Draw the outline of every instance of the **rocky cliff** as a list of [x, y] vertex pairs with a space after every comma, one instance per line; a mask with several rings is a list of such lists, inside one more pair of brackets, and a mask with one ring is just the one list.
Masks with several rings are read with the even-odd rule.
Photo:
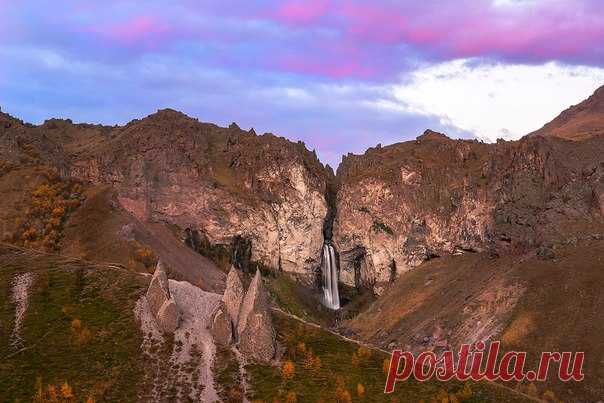
[[[604, 89], [599, 90], [582, 104], [573, 107], [538, 132], [514, 142], [499, 141], [495, 144], [453, 139], [429, 130], [413, 141], [368, 149], [364, 155], [345, 155], [335, 177], [305, 146], [270, 134], [259, 136], [234, 124], [226, 128], [200, 122], [174, 110], [164, 110], [122, 126], [87, 125], [54, 118], [37, 127], [0, 113], [0, 187], [15, 194], [14, 180], [28, 174], [26, 167], [52, 166], [62, 174], [92, 185], [110, 187], [115, 193], [116, 203], [143, 223], [160, 225], [192, 248], [223, 266], [224, 272], [232, 263], [236, 268], [253, 273], [257, 267], [288, 272], [307, 284], [314, 280], [321, 261], [320, 252], [324, 239], [331, 239], [340, 255], [340, 281], [351, 286], [372, 288], [378, 295], [401, 273], [425, 261], [442, 255], [486, 251], [492, 256], [518, 254], [539, 249], [546, 253], [556, 243], [571, 242], [602, 222], [604, 211], [604, 138], [599, 131], [603, 128]], [[22, 196], [4, 198], [17, 206]], [[569, 135], [586, 129], [590, 135]]]
[[[523, 253], [536, 248], [549, 248], [553, 245], [575, 240], [602, 224], [602, 207], [604, 176], [604, 138], [600, 135], [586, 136], [571, 141], [556, 135], [532, 135], [515, 142], [499, 141], [495, 144], [485, 144], [477, 141], [453, 140], [440, 133], [427, 131], [414, 141], [369, 149], [364, 155], [345, 155], [338, 171], [337, 213], [334, 225], [334, 241], [340, 253], [341, 280], [348, 285], [372, 287], [378, 294], [401, 273], [429, 259], [447, 254], [488, 251], [492, 256]], [[604, 97], [601, 89], [585, 103], [594, 106]], [[589, 109], [583, 105], [573, 108], [581, 111]], [[565, 119], [565, 126], [572, 126], [572, 119]], [[599, 119], [599, 128], [604, 127], [604, 119]]]
[[3, 169], [10, 170], [28, 163], [49, 165], [58, 168], [63, 175], [74, 177], [92, 185], [109, 185], [116, 190], [119, 204], [142, 222], [158, 222], [168, 224], [177, 235], [195, 249], [214, 258], [230, 260], [240, 269], [251, 270], [257, 265], [294, 274], [307, 281], [313, 278], [313, 271], [320, 265], [320, 252], [323, 241], [323, 222], [328, 210], [325, 200], [327, 174], [314, 153], [307, 150], [303, 143], [294, 143], [271, 134], [260, 135], [242, 130], [234, 124], [226, 128], [200, 122], [174, 110], [163, 110], [141, 120], [135, 120], [122, 127], [75, 125], [69, 120], [50, 120], [39, 126], [28, 125], [5, 114], [0, 122], [0, 151], [3, 156]]

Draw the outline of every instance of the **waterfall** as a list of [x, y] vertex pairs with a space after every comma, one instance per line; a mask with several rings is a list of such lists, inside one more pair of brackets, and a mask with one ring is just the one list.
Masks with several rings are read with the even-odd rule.
[[324, 298], [323, 303], [329, 308], [335, 310], [340, 309], [340, 301], [338, 287], [338, 275], [334, 248], [328, 243], [324, 243], [323, 250], [322, 273]]

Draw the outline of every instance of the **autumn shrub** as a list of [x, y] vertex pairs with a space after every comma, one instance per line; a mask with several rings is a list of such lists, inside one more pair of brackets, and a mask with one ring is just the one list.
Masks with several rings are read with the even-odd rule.
[[83, 327], [81, 322], [79, 319], [75, 319], [71, 322], [72, 340], [73, 344], [80, 346], [85, 344], [89, 342], [92, 338], [92, 333], [88, 327]]
[[153, 267], [156, 263], [157, 259], [152, 249], [145, 245], [137, 244], [137, 247], [135, 251], [135, 260], [141, 263], [148, 269]]
[[281, 372], [282, 376], [283, 379], [288, 380], [293, 379], [293, 378], [295, 374], [295, 364], [291, 361], [288, 360], [283, 364]]
[[297, 394], [293, 391], [291, 391], [287, 393], [285, 401], [287, 403], [297, 403], [298, 399], [297, 398]]
[[47, 175], [48, 181], [37, 187], [31, 194], [31, 203], [24, 208], [23, 215], [16, 220], [16, 231], [12, 238], [13, 243], [28, 248], [51, 250], [56, 249], [61, 238], [64, 224], [69, 215], [80, 205], [82, 196], [82, 186], [71, 180], [62, 180], [55, 172]]
[[[53, 384], [48, 384], [45, 388], [41, 379], [39, 376], [36, 380], [35, 392], [32, 401], [35, 403], [69, 403], [76, 402], [77, 400], [72, 388], [67, 381], [58, 386]], [[94, 399], [89, 396], [85, 403], [94, 403]]]
[[352, 403], [352, 398], [350, 392], [343, 386], [337, 386], [336, 389], [336, 402], [339, 403]]
[[361, 398], [365, 395], [365, 388], [363, 384], [359, 383], [358, 383], [356, 388], [357, 394], [358, 397]]
[[386, 358], [383, 361], [383, 365], [382, 370], [383, 368], [383, 373], [387, 375], [389, 373], [390, 367], [390, 359]]

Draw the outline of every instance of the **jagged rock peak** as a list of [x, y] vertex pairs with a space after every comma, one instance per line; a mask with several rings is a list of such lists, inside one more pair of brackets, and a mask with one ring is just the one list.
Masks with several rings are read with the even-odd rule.
[[423, 140], [450, 140], [450, 138], [446, 135], [442, 133], [441, 133], [429, 129], [425, 130], [423, 134], [416, 138], [420, 141]]
[[244, 289], [241, 280], [237, 271], [232, 265], [227, 277], [226, 284], [226, 288], [222, 298], [235, 329], [237, 325], [239, 313], [244, 296]]
[[157, 265], [146, 295], [150, 310], [155, 318], [159, 328], [166, 333], [173, 333], [178, 327], [180, 320], [180, 311], [170, 294], [168, 277], [163, 262], [159, 259]]
[[269, 362], [274, 357], [276, 349], [275, 342], [275, 334], [269, 310], [268, 297], [263, 285], [261, 275], [258, 269], [247, 291], [240, 310], [237, 331], [239, 339], [239, 347], [242, 353], [258, 361], [265, 362]]
[[233, 324], [225, 303], [221, 301], [214, 312], [211, 318], [210, 330], [215, 342], [222, 346], [226, 346], [230, 345], [233, 339]]

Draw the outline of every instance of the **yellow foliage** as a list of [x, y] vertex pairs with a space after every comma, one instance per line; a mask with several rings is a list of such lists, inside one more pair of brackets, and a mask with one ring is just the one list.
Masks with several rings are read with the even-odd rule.
[[350, 392], [342, 386], [338, 386], [336, 389], [336, 399], [337, 403], [352, 403], [352, 398]]
[[92, 332], [87, 327], [83, 327], [81, 321], [78, 319], [74, 319], [71, 324], [71, 329], [73, 334], [72, 339], [73, 343], [79, 346], [85, 344], [92, 339]]
[[313, 363], [313, 370], [318, 371], [322, 366], [322, 362], [319, 356], [315, 356]]
[[473, 396], [473, 392], [469, 382], [466, 382], [462, 390], [458, 395], [462, 400], [471, 398]]
[[[36, 380], [36, 390], [32, 400], [35, 403], [66, 403], [75, 402], [76, 398], [70, 385], [66, 381], [59, 387], [52, 384], [48, 384], [45, 389], [43, 386], [42, 378], [38, 377]], [[94, 399], [90, 396], [86, 403], [94, 403]]]
[[55, 385], [49, 384], [48, 387], [48, 397], [51, 402], [57, 402], [58, 400], [58, 393]]
[[357, 354], [358, 353], [353, 353], [351, 360], [352, 365], [356, 367], [357, 366], [360, 364], [360, 360]]
[[143, 264], [147, 268], [152, 267], [155, 263], [156, 258], [154, 252], [148, 246], [140, 245], [135, 252], [135, 259], [139, 262]]
[[312, 349], [308, 349], [305, 354], [304, 357], [303, 365], [305, 369], [312, 369], [315, 363], [315, 357], [313, 352]]
[[360, 383], [358, 383], [356, 388], [357, 392], [357, 396], [361, 398], [362, 397], [364, 396], [365, 392], [365, 387]]
[[65, 208], [61, 206], [57, 207], [55, 207], [52, 211], [52, 216], [60, 219], [65, 213]]
[[372, 355], [372, 351], [368, 348], [364, 346], [362, 346], [358, 348], [357, 352], [357, 356], [358, 356], [360, 360], [366, 360], [370, 359]]
[[75, 319], [71, 321], [71, 326], [74, 331], [80, 331], [81, 329], [81, 320], [79, 319]]
[[86, 401], [86, 403], [95, 403], [95, 401], [90, 395]]
[[449, 394], [444, 389], [440, 389], [436, 396], [435, 395], [435, 400], [438, 402], [445, 403], [449, 403]]
[[52, 181], [41, 185], [32, 192], [31, 205], [25, 208], [24, 215], [16, 222], [17, 228], [13, 237], [13, 242], [28, 248], [38, 248], [42, 247], [48, 250], [56, 249], [58, 241], [62, 234], [62, 225], [68, 213], [74, 210], [79, 205], [82, 188], [70, 181], [62, 181], [59, 176], [53, 175]]
[[293, 391], [291, 391], [287, 393], [285, 402], [288, 403], [297, 403], [297, 396], [295, 392]]
[[390, 359], [384, 359], [383, 362], [383, 370], [384, 374], [388, 374], [389, 373], [390, 365]]
[[72, 389], [70, 385], [66, 382], [64, 382], [61, 386], [61, 396], [65, 399], [73, 399], [74, 397]]
[[295, 364], [291, 361], [288, 360], [283, 364], [281, 372], [284, 379], [288, 380], [293, 378], [295, 374]]

